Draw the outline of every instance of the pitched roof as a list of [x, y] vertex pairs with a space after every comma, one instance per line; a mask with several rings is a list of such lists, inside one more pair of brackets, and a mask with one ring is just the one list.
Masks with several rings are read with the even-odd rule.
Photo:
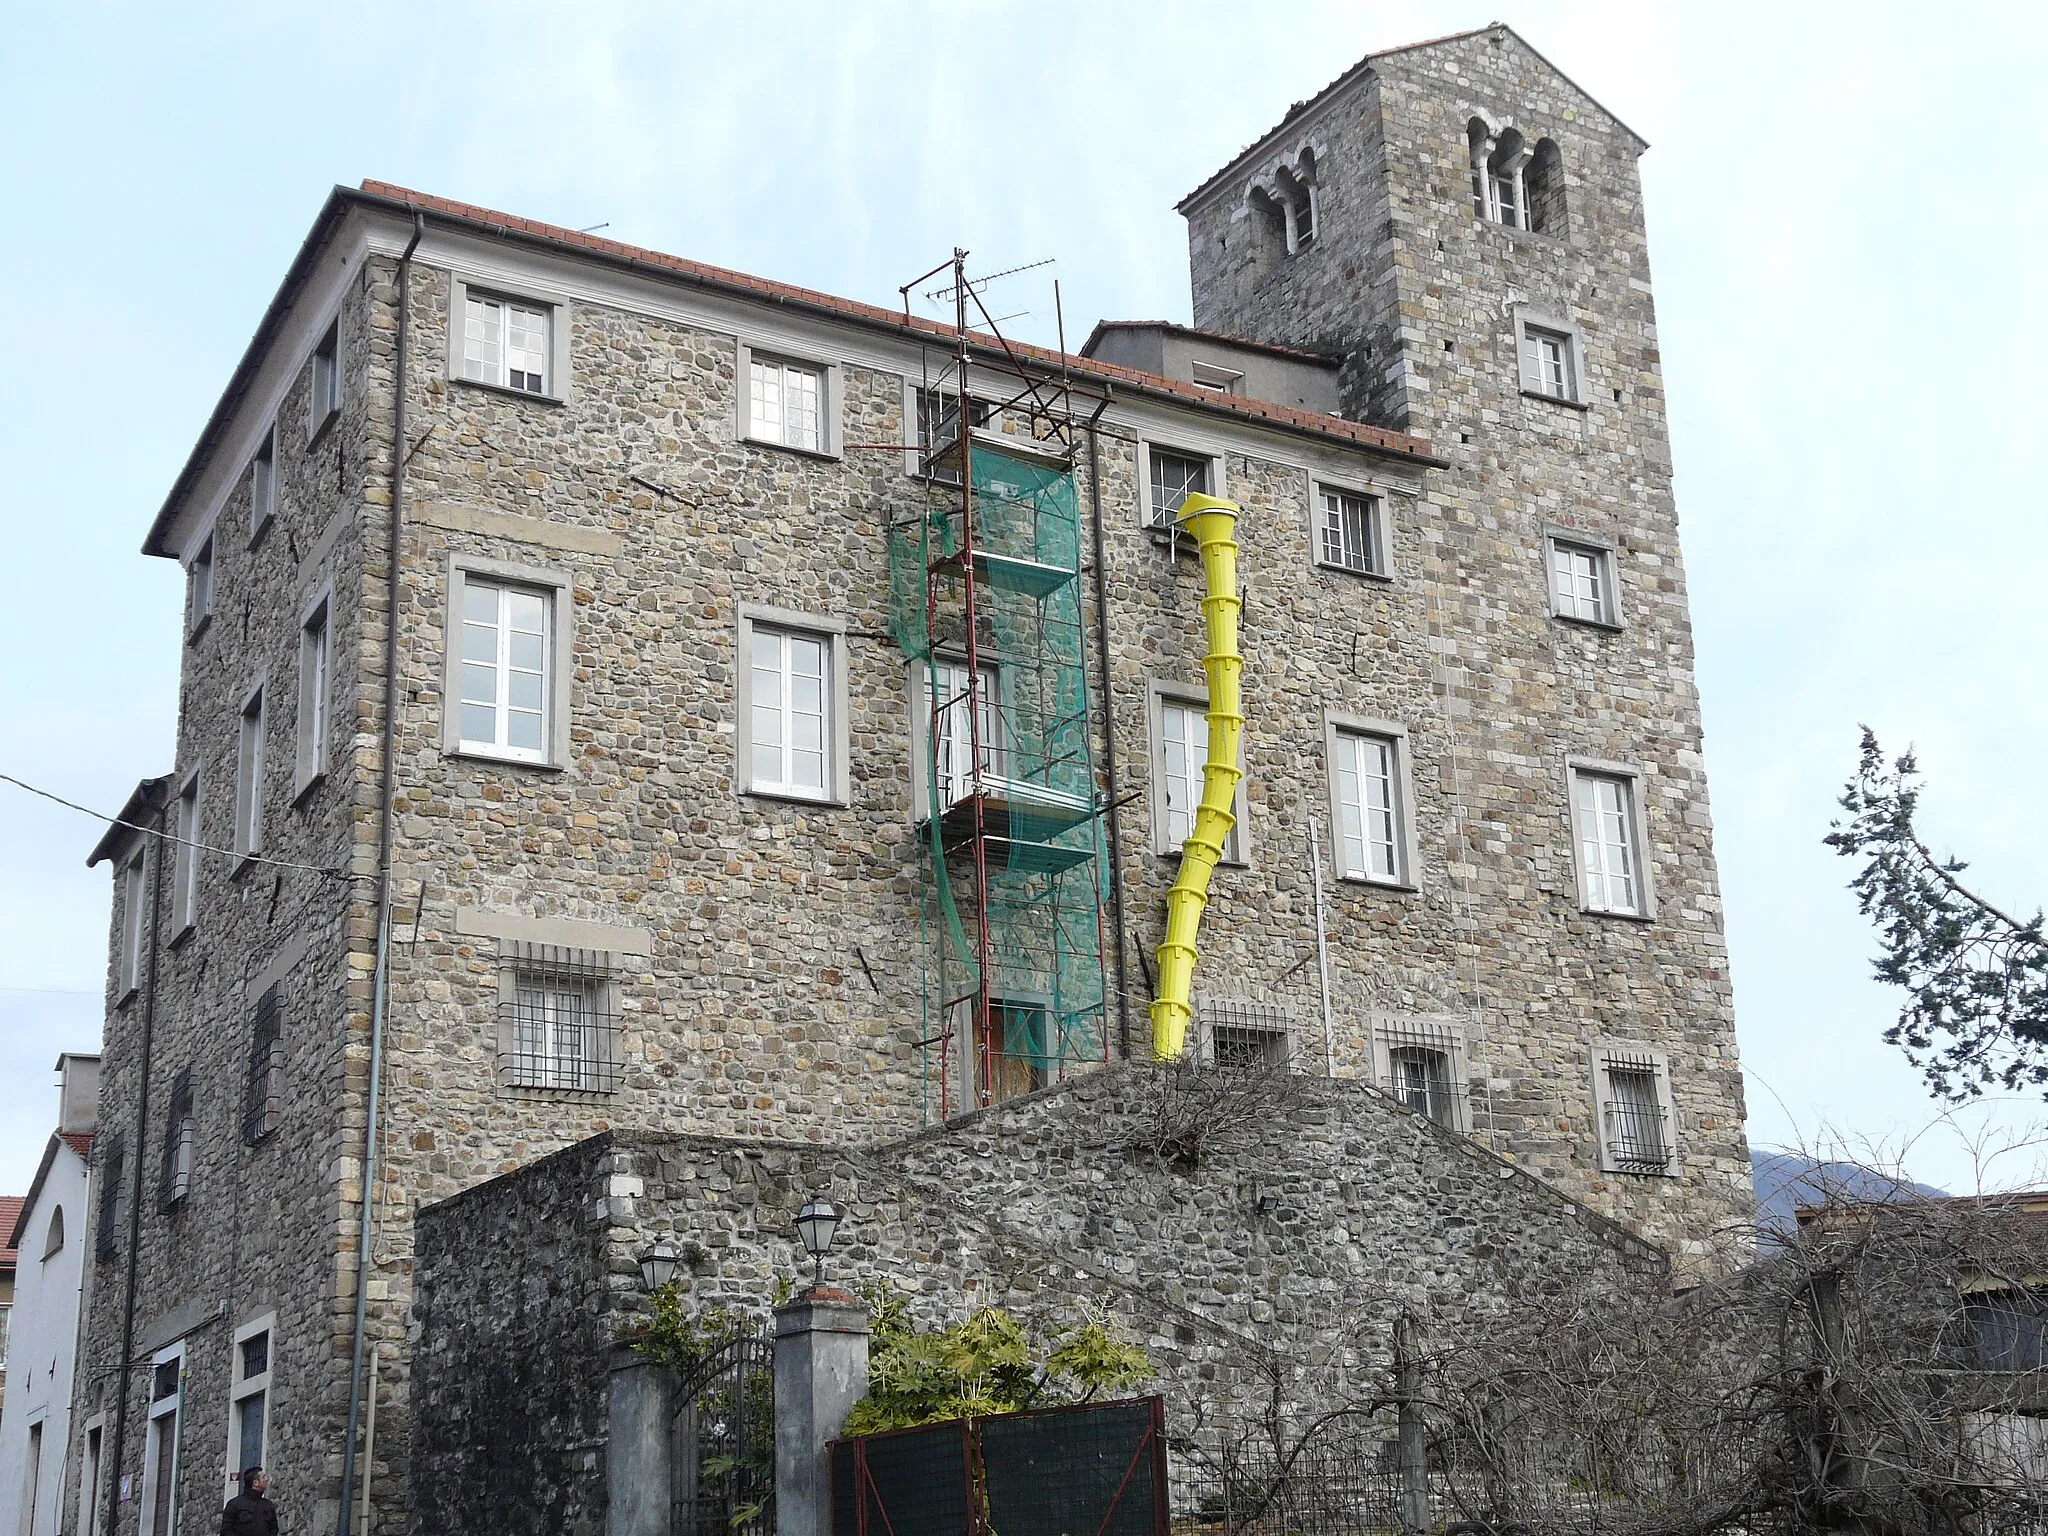
[[16, 1267], [18, 1258], [17, 1243], [19, 1234], [16, 1230], [21, 1215], [26, 1203], [26, 1198], [18, 1196], [0, 1196], [0, 1230], [9, 1234], [4, 1248], [0, 1248], [0, 1269], [11, 1271]]
[[[309, 232], [144, 540], [143, 554], [170, 556], [163, 541], [173, 519], [223, 436], [293, 302], [313, 270], [331, 229], [354, 207], [434, 219], [504, 239], [547, 246], [636, 271], [926, 341], [952, 339], [954, 330], [941, 322], [640, 247], [367, 178], [358, 189], [335, 187]], [[1189, 382], [975, 332], [969, 343], [984, 361], [1013, 356], [1053, 373], [1064, 371], [1085, 381], [1265, 424], [1292, 433], [1339, 441], [1433, 466], [1442, 466], [1426, 439], [1282, 404], [1216, 395]]]
[[1310, 365], [1334, 369], [1342, 366], [1340, 359], [1323, 353], [1285, 345], [1249, 339], [1228, 333], [1157, 320], [1135, 320], [1119, 321], [1103, 320], [1097, 322], [1081, 349], [1081, 355], [1087, 358], [1104, 333], [1111, 330], [1154, 330], [1221, 343], [1230, 346], [1263, 353]]
[[87, 867], [92, 868], [103, 860], [115, 858], [123, 853], [132, 839], [149, 832], [148, 821], [164, 804], [164, 792], [169, 783], [169, 776], [142, 779], [88, 856]]
[[1369, 53], [1308, 99], [1294, 103], [1274, 126], [1242, 148], [1229, 161], [1174, 205], [1182, 213], [1236, 167], [1246, 156], [1368, 70], [1378, 60], [1458, 42], [1496, 31], [1515, 37], [1516, 41], [1646, 149], [1648, 142], [1507, 24], [1496, 21], [1485, 26]]

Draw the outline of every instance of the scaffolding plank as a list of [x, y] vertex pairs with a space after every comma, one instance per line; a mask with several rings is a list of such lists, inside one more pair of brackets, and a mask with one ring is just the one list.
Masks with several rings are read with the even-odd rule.
[[1011, 837], [1013, 816], [1038, 833], [1057, 835], [1093, 817], [1096, 808], [1085, 799], [1045, 787], [1011, 780], [985, 778], [980, 793], [963, 795], [943, 812], [940, 823], [948, 844], [956, 844], [974, 836], [976, 803], [980, 801], [982, 830], [986, 837]]
[[1079, 571], [1033, 560], [977, 549], [968, 554], [947, 556], [933, 562], [932, 571], [941, 574], [957, 574], [966, 565], [971, 564], [977, 581], [997, 589], [1020, 592], [1035, 599], [1043, 599], [1075, 579]]
[[986, 843], [991, 861], [1013, 870], [1057, 874], [1076, 867], [1092, 858], [1092, 850], [1085, 848], [1072, 848], [1050, 843], [1003, 837], [988, 837]]

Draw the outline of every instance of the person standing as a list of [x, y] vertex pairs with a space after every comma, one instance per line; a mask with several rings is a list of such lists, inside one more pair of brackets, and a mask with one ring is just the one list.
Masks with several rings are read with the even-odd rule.
[[224, 1505], [219, 1536], [278, 1536], [279, 1526], [274, 1504], [267, 1497], [268, 1479], [261, 1466], [251, 1466], [243, 1471], [240, 1481], [240, 1491]]

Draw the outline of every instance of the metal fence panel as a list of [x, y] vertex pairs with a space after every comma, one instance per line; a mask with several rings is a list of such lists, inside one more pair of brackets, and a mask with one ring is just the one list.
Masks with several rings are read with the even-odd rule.
[[987, 1524], [1002, 1536], [1159, 1536], [1164, 1530], [1164, 1446], [1158, 1399], [1144, 1399], [1003, 1416], [976, 1421], [981, 1449]]

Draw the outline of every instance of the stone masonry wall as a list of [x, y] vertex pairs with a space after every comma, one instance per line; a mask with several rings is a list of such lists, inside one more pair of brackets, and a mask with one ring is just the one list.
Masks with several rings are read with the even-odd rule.
[[[195, 924], [173, 933], [172, 860], [165, 863], [160, 928], [149, 935], [157, 972], [147, 1118], [137, 1134], [144, 995], [121, 996], [117, 959], [110, 965], [96, 1162], [117, 1135], [127, 1146], [120, 1221], [113, 1253], [95, 1258], [82, 1334], [71, 1465], [78, 1466], [86, 1419], [104, 1412], [103, 1447], [113, 1455], [127, 1256], [130, 1185], [141, 1157], [142, 1190], [134, 1365], [125, 1375], [129, 1414], [119, 1475], [134, 1477], [135, 1498], [119, 1510], [117, 1536], [135, 1531], [141, 1508], [151, 1355], [185, 1340], [177, 1497], [187, 1520], [210, 1520], [226, 1496], [234, 1330], [272, 1311], [269, 1459], [286, 1528], [313, 1529], [339, 1428], [331, 1397], [339, 1374], [331, 1325], [353, 1298], [336, 1296], [338, 1235], [362, 1132], [348, 1114], [342, 1048], [347, 989], [344, 955], [353, 883], [334, 874], [348, 869], [355, 806], [356, 656], [363, 643], [361, 518], [374, 434], [375, 304], [357, 271], [341, 297], [342, 412], [308, 440], [310, 369], [302, 367], [277, 408], [275, 516], [251, 538], [248, 475], [228, 495], [213, 526], [215, 599], [210, 620], [186, 626], [172, 797], [196, 767], [201, 809]], [[297, 795], [298, 627], [307, 599], [332, 584], [328, 771]], [[243, 1121], [257, 995], [271, 976], [282, 982], [283, 1110], [276, 1132], [251, 1145]], [[281, 863], [242, 862], [233, 855], [239, 714], [251, 688], [264, 684], [263, 856]], [[190, 1072], [197, 1137], [188, 1195], [166, 1210], [160, 1197], [170, 1092]], [[116, 878], [110, 953], [118, 957], [123, 886]], [[78, 1488], [67, 1490], [67, 1529], [76, 1523]]]
[[[828, 1263], [832, 1282], [856, 1287], [879, 1277], [907, 1292], [923, 1322], [948, 1323], [987, 1303], [1009, 1308], [1043, 1338], [1094, 1312], [1151, 1354], [1175, 1434], [1264, 1408], [1275, 1389], [1293, 1417], [1385, 1385], [1394, 1319], [1405, 1310], [1452, 1338], [1525, 1299], [1577, 1285], [1660, 1284], [1663, 1258], [1599, 1216], [1360, 1084], [1275, 1074], [1262, 1109], [1216, 1135], [1197, 1162], [1179, 1165], [1136, 1147], [1157, 1123], [1161, 1068], [1129, 1066], [1079, 1078], [893, 1145], [862, 1149], [618, 1131], [422, 1211], [414, 1407], [423, 1439], [439, 1445], [475, 1414], [476, 1381], [504, 1371], [497, 1355], [544, 1327], [539, 1298], [593, 1353], [549, 1369], [526, 1404], [533, 1424], [602, 1423], [604, 1345], [645, 1308], [636, 1258], [658, 1236], [682, 1247], [686, 1309], [722, 1306], [764, 1317], [776, 1281], [802, 1279], [792, 1220], [808, 1196], [828, 1193], [847, 1213]], [[515, 1532], [596, 1527], [604, 1507], [601, 1461], [564, 1494], [551, 1434], [531, 1434], [525, 1466], [494, 1459], [488, 1492], [479, 1465], [451, 1454], [414, 1462], [415, 1498], [448, 1528]], [[502, 1274], [504, 1253], [539, 1255], [518, 1286], [472, 1283], [470, 1273]], [[605, 1328], [587, 1330], [594, 1288], [601, 1290]], [[579, 1242], [560, 1237], [571, 1204]]]

